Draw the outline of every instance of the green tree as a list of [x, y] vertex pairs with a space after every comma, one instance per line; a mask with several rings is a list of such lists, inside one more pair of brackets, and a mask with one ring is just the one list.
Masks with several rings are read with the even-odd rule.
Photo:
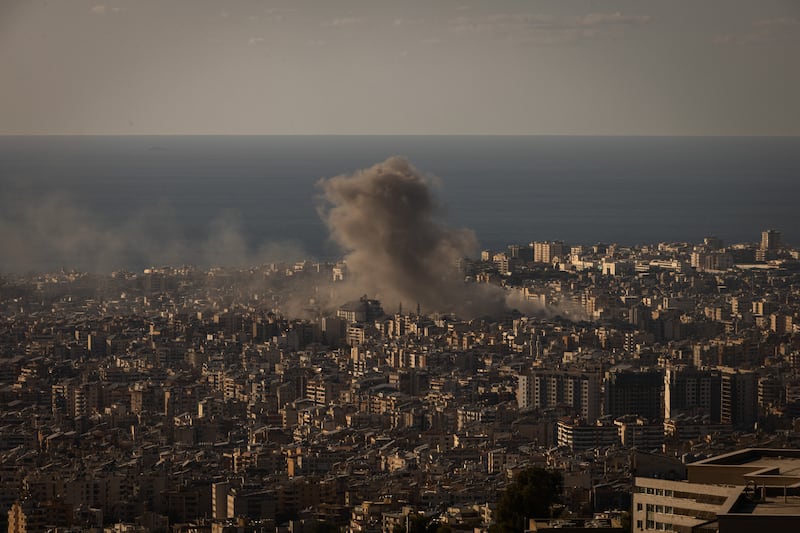
[[522, 471], [517, 474], [498, 500], [495, 516], [495, 526], [492, 533], [519, 533], [524, 532], [527, 518], [538, 517], [549, 517], [551, 506], [559, 501], [563, 486], [563, 476], [558, 472], [552, 472], [542, 468], [534, 467]]

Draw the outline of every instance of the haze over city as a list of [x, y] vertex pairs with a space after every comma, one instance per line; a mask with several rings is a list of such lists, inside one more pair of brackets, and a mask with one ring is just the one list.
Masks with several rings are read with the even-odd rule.
[[721, 533], [800, 531], [800, 50], [800, 4], [795, 0], [414, 0], [393, 2], [374, 0], [0, 0], [0, 529], [13, 533], [428, 533], [636, 532]]

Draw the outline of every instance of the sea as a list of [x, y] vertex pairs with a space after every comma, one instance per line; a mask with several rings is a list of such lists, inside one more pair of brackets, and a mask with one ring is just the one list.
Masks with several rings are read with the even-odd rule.
[[474, 230], [482, 248], [497, 250], [538, 240], [561, 240], [570, 244], [617, 243], [625, 245], [664, 242], [699, 242], [712, 235], [731, 243], [759, 241], [761, 231], [770, 228], [781, 230], [783, 242], [800, 246], [800, 137], [433, 136], [55, 136], [47, 137], [0, 137], [0, 272], [70, 268], [94, 270], [135, 269], [166, 263], [191, 264], [245, 262], [302, 258], [333, 260], [342, 255], [320, 216], [320, 180], [357, 171], [394, 156], [403, 156], [428, 177], [440, 205], [440, 224]]

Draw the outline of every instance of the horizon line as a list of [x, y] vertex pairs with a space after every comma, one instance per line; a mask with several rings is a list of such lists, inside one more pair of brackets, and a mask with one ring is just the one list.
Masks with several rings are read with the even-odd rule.
[[594, 134], [590, 133], [582, 134], [511, 133], [0, 133], [0, 138], [15, 137], [161, 137], [592, 137], [625, 138], [640, 137], [649, 138], [800, 138], [800, 133], [794, 134]]

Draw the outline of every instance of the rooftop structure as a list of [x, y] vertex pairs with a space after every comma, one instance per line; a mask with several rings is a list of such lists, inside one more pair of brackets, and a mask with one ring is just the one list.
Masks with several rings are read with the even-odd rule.
[[688, 481], [669, 481], [660, 479], [636, 478], [633, 501], [633, 531], [663, 530], [690, 533], [698, 531], [717, 531], [721, 533], [735, 533], [770, 528], [776, 531], [796, 531], [800, 526], [800, 449], [782, 449], [748, 448], [688, 464]]

